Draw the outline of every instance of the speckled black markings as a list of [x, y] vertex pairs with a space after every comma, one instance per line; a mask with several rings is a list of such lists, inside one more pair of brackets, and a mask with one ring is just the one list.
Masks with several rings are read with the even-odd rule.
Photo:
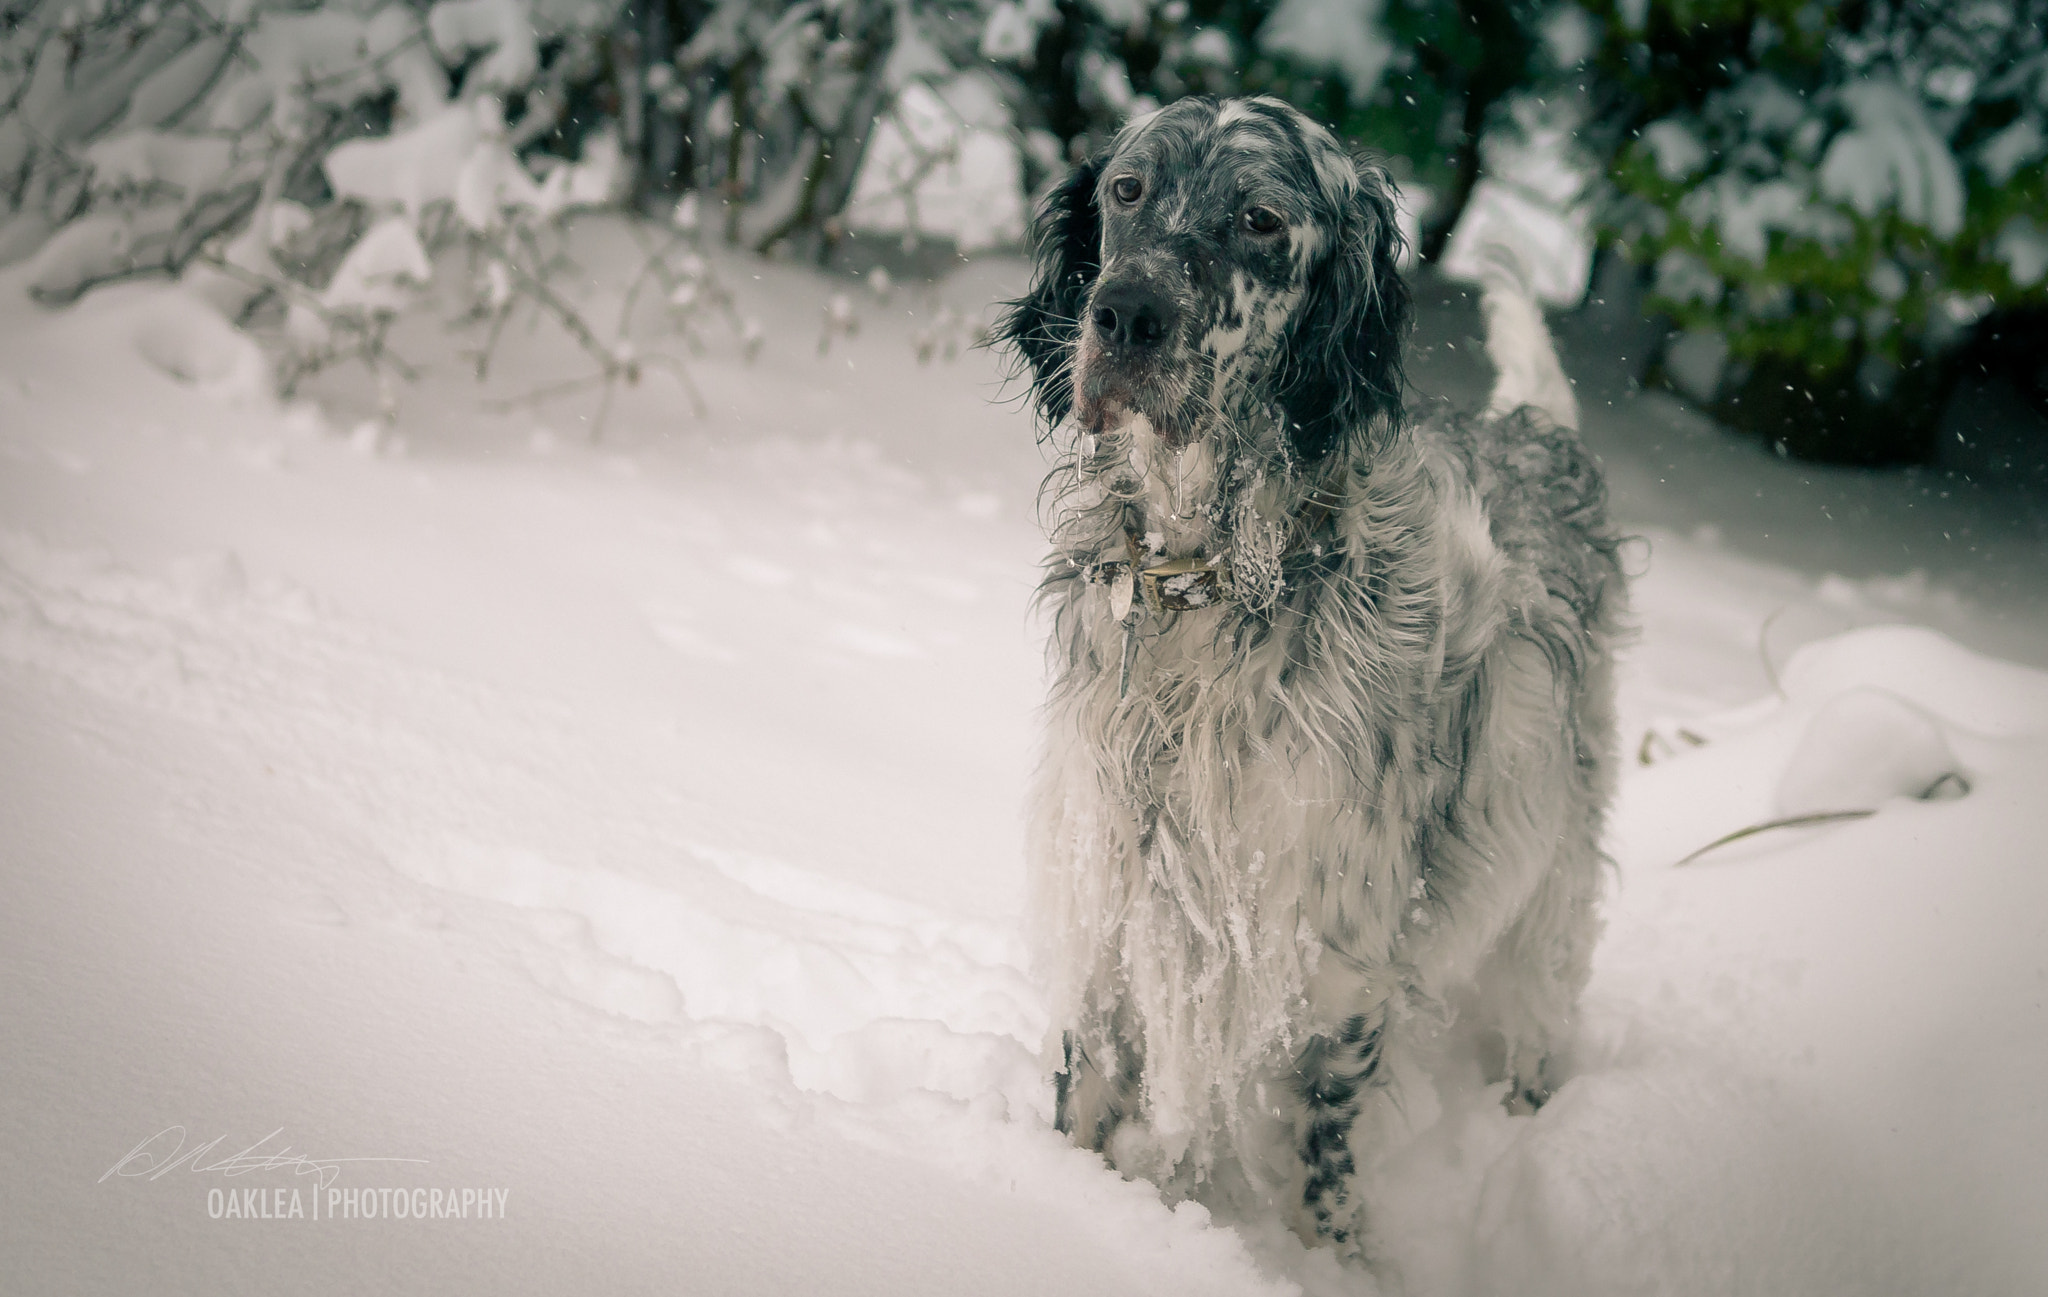
[[1307, 1172], [1303, 1188], [1303, 1205], [1313, 1218], [1318, 1235], [1339, 1244], [1350, 1241], [1351, 1232], [1338, 1222], [1349, 1201], [1349, 1183], [1357, 1165], [1349, 1145], [1351, 1129], [1358, 1115], [1360, 1092], [1374, 1084], [1380, 1062], [1380, 1030], [1365, 1013], [1351, 1016], [1335, 1041], [1323, 1036], [1312, 1040], [1297, 1060], [1295, 1080], [1303, 1111], [1299, 1153]]
[[[1273, 409], [1285, 424], [1292, 454], [1305, 463], [1319, 462], [1347, 437], [1400, 411], [1404, 388], [1402, 356], [1411, 316], [1410, 293], [1396, 266], [1401, 252], [1392, 186], [1375, 165], [1361, 165], [1345, 199], [1351, 211], [1321, 210], [1333, 197], [1287, 108], [1267, 101], [1238, 101], [1234, 132], [1264, 142], [1260, 153], [1235, 170], [1213, 166], [1215, 100], [1184, 100], [1141, 135], [1133, 149], [1112, 150], [1085, 161], [1044, 199], [1036, 220], [1034, 289], [1009, 305], [995, 338], [1013, 347], [1032, 377], [1034, 403], [1048, 428], [1066, 418], [1074, 406], [1071, 366], [1083, 309], [1092, 303], [1100, 277], [1162, 288], [1180, 300], [1181, 337], [1174, 363], [1204, 372], [1220, 362], [1193, 344], [1213, 330], [1245, 327], [1247, 310], [1297, 288], [1305, 294], [1288, 319], [1289, 337], [1273, 368], [1239, 388]], [[1338, 232], [1344, 245], [1327, 250], [1305, 285], [1298, 282], [1292, 241], [1245, 239], [1233, 229], [1236, 216], [1252, 201], [1270, 201], [1291, 223]], [[1119, 165], [1172, 176], [1178, 202], [1172, 208], [1143, 201], [1126, 214], [1104, 203], [1112, 151]], [[1105, 219], [1124, 223], [1118, 242], [1131, 251], [1122, 265], [1102, 265]], [[1195, 372], [1183, 398], [1199, 406], [1209, 373]], [[1207, 224], [1174, 216], [1189, 209], [1220, 214]]]
[[[1039, 215], [1034, 282], [996, 330], [1030, 377], [1033, 404], [1058, 456], [1040, 496], [1051, 546], [1039, 595], [1050, 627], [1047, 743], [1030, 818], [1034, 916], [1060, 1039], [1055, 1122], [1072, 1139], [1179, 1196], [1202, 1197], [1233, 1159], [1304, 1239], [1364, 1250], [1357, 1177], [1426, 1035], [1458, 1005], [1497, 1040], [1511, 1109], [1533, 1110], [1555, 1085], [1546, 1057], [1569, 1030], [1597, 936], [1601, 830], [1614, 779], [1613, 653], [1626, 599], [1597, 464], [1571, 431], [1577, 413], [1540, 316], [1524, 295], [1486, 299], [1531, 385], [1497, 387], [1491, 416], [1410, 418], [1400, 359], [1409, 320], [1390, 179], [1283, 103], [1188, 100], [1136, 122], [1050, 194]], [[1132, 561], [1138, 544], [1166, 559], [1227, 559], [1234, 595], [1226, 607], [1124, 614], [1094, 571]]]

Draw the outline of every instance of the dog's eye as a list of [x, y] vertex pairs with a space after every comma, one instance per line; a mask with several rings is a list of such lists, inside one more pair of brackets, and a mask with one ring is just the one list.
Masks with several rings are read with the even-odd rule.
[[1246, 212], [1243, 219], [1245, 227], [1253, 233], [1264, 235], [1275, 233], [1282, 228], [1283, 222], [1279, 214], [1267, 207], [1254, 207]]
[[1115, 179], [1111, 187], [1114, 197], [1120, 202], [1126, 204], [1134, 204], [1143, 193], [1143, 183], [1135, 176], [1125, 175]]

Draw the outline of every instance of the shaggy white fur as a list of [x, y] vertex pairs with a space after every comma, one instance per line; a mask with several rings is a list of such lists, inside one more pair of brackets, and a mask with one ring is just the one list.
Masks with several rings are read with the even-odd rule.
[[[1044, 216], [1040, 290], [1005, 325], [1054, 416], [1078, 393], [1086, 428], [1063, 423], [1046, 495], [1053, 685], [1030, 827], [1035, 929], [1052, 996], [1060, 1128], [1172, 1192], [1273, 1202], [1304, 1237], [1357, 1246], [1356, 1157], [1397, 1107], [1416, 1040], [1457, 1016], [1490, 1037], [1515, 1104], [1540, 1104], [1552, 1083], [1545, 1061], [1566, 1037], [1597, 929], [1600, 825], [1614, 776], [1611, 643], [1624, 601], [1598, 473], [1571, 431], [1576, 409], [1536, 307], [1504, 284], [1488, 292], [1489, 339], [1502, 377], [1486, 418], [1411, 426], [1394, 398], [1403, 310], [1384, 176], [1352, 168], [1322, 129], [1270, 100], [1219, 106], [1194, 100], [1159, 113]], [[1185, 558], [1228, 569], [1234, 598], [1218, 608], [1127, 607], [1107, 572]], [[1273, 246], [1292, 226], [1246, 218], [1267, 243], [1199, 235], [1234, 223], [1207, 210], [1244, 192], [1318, 228], [1313, 259]], [[1142, 199], [1123, 216], [1077, 205], [1119, 175], [1174, 199], [1148, 227]], [[1156, 313], [1159, 336], [1136, 346], [1101, 303]], [[1162, 246], [1181, 255], [1186, 275], [1160, 270]], [[1257, 149], [1232, 143], [1256, 127]]]

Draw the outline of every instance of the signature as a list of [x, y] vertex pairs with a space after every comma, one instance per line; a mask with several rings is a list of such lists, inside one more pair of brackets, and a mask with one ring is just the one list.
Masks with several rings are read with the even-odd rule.
[[287, 1146], [269, 1151], [264, 1147], [283, 1133], [282, 1126], [241, 1150], [209, 1161], [228, 1137], [224, 1135], [186, 1149], [187, 1131], [183, 1125], [172, 1125], [141, 1141], [96, 1180], [99, 1184], [111, 1177], [159, 1179], [182, 1166], [194, 1173], [217, 1173], [231, 1177], [259, 1171], [290, 1170], [294, 1175], [315, 1175], [321, 1189], [334, 1184], [345, 1165], [360, 1163], [408, 1163], [426, 1165], [427, 1159], [386, 1157], [317, 1158], [293, 1151]]

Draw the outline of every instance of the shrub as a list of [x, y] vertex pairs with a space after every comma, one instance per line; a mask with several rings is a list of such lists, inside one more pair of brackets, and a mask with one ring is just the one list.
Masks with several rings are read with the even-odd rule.
[[992, 15], [983, 49], [1015, 70], [1022, 87], [1020, 121], [1058, 141], [1047, 165], [1102, 147], [1128, 114], [1190, 94], [1268, 93], [1287, 100], [1333, 128], [1341, 137], [1388, 156], [1415, 197], [1437, 197], [1425, 243], [1430, 256], [1436, 253], [1480, 172], [1478, 139], [1495, 105], [1539, 68], [1540, 16], [1532, 6], [1499, 0], [1005, 0]]
[[1613, 181], [1604, 236], [1646, 267], [1653, 305], [1679, 326], [1662, 373], [1725, 417], [1763, 432], [1789, 453], [1870, 463], [1926, 459], [1938, 410], [1966, 353], [2048, 316], [2048, 0], [1587, 0], [1586, 7], [1507, 0], [354, 0], [306, 9], [298, 0], [90, 0], [70, 9], [1, 1], [0, 100], [0, 263], [35, 253], [34, 293], [58, 303], [109, 279], [206, 263], [230, 317], [287, 299], [296, 366], [378, 355], [397, 291], [438, 239], [463, 238], [496, 278], [479, 291], [493, 311], [540, 281], [536, 231], [570, 207], [619, 197], [617, 158], [650, 211], [699, 192], [707, 227], [753, 249], [829, 257], [851, 231], [943, 238], [964, 250], [1019, 241], [1031, 194], [1145, 108], [1191, 93], [1275, 93], [1392, 159], [1425, 223], [1409, 232], [1435, 257], [1475, 191], [1495, 227], [1517, 225], [1511, 191], [1551, 203], [1556, 228], [1583, 253], [1584, 192], [1548, 184], [1588, 152]]
[[1834, 4], [1795, 0], [1601, 0], [1606, 33], [1598, 64], [1620, 113], [1636, 127], [1611, 169], [1619, 194], [1607, 233], [1651, 272], [1651, 302], [1682, 329], [1662, 362], [1666, 377], [1731, 421], [1761, 433], [1788, 454], [1855, 464], [1928, 460], [1940, 410], [1979, 322], [2048, 305], [2048, 2], [1971, 3], [1913, 0]]
[[637, 18], [650, 51], [671, 40], [680, 50], [671, 68], [656, 55], [648, 73], [667, 90], [648, 100], [648, 172], [721, 194], [731, 238], [764, 250], [788, 242], [825, 257], [850, 229], [943, 235], [969, 247], [1020, 239], [1026, 210], [1018, 197], [1036, 192], [1080, 156], [1101, 148], [1129, 117], [1188, 94], [1273, 93], [1290, 100], [1355, 142], [1391, 156], [1416, 196], [1440, 195], [1425, 243], [1432, 254], [1441, 243], [1481, 170], [1476, 140], [1493, 107], [1538, 67], [1538, 11], [1512, 0], [840, 0], [663, 0]]
[[179, 271], [202, 249], [280, 203], [320, 209], [334, 196], [325, 165], [331, 153], [351, 139], [402, 131], [489, 96], [499, 104], [497, 137], [519, 154], [577, 153], [588, 126], [573, 111], [606, 76], [604, 46], [612, 11], [580, 0], [446, 0], [431, 7], [345, 3], [310, 9], [284, 0], [239, 0], [213, 9], [197, 0], [89, 0], [80, 6], [21, 5], [0, 16], [0, 197], [11, 216], [0, 238], [0, 261], [41, 253], [33, 291], [46, 301], [63, 302], [101, 281], [139, 273]]
[[[475, 365], [482, 378], [508, 317], [520, 305], [553, 320], [594, 371], [558, 389], [603, 388], [597, 427], [618, 386], [673, 358], [637, 355], [622, 333], [600, 333], [554, 285], [568, 212], [615, 203], [631, 183], [621, 144], [618, 10], [583, 0], [444, 0], [421, 9], [395, 3], [300, 8], [285, 0], [238, 0], [216, 13], [197, 0], [161, 10], [153, 0], [96, 0], [81, 9], [11, 11], [0, 37], [0, 194], [13, 212], [0, 236], [6, 260], [33, 257], [26, 278], [31, 297], [58, 306], [104, 282], [145, 274], [183, 275], [190, 290], [227, 319], [266, 336], [285, 396], [308, 375], [341, 361], [360, 361], [372, 374], [387, 418], [410, 366], [385, 346], [392, 324], [437, 273], [451, 272], [459, 319], [484, 331]], [[671, 314], [685, 342], [697, 315], [726, 318], [751, 348], [748, 327], [694, 254], [694, 219], [676, 220], [666, 241], [651, 245], [639, 278], [668, 292]]]

